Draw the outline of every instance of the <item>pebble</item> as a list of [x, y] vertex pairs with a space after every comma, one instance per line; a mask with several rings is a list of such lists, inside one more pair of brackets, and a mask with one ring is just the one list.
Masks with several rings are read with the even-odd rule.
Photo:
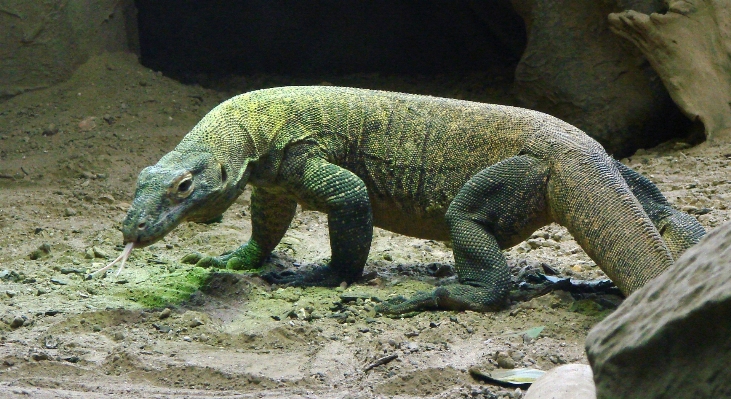
[[95, 258], [103, 258], [105, 259], [109, 257], [108, 253], [102, 249], [98, 247], [94, 246], [93, 248], [92, 246], [93, 253]]
[[103, 329], [102, 328], [99, 324], [95, 324], [94, 326], [93, 324], [92, 330], [95, 332], [99, 332]]
[[78, 125], [79, 129], [83, 131], [89, 131], [95, 128], [96, 126], [95, 117], [91, 116], [93, 117], [87, 117], [80, 121]]
[[8, 290], [7, 289], [6, 294], [7, 296], [11, 298], [15, 297], [17, 294], [17, 292], [16, 291]]
[[183, 340], [187, 342], [191, 342], [192, 340], [190, 336], [185, 336], [184, 335]]
[[55, 278], [51, 278], [50, 281], [52, 283], [58, 285], [65, 286], [63, 285], [68, 285], [68, 283], [67, 281]]
[[58, 127], [55, 124], [51, 123], [43, 130], [42, 135], [45, 136], [52, 136], [58, 133], [59, 131]]
[[68, 207], [64, 209], [64, 216], [68, 217], [75, 216], [78, 214], [77, 210], [73, 208], [69, 207]]
[[163, 311], [162, 310], [158, 316], [160, 319], [164, 319], [168, 318], [171, 314], [172, 312], [170, 308], [165, 308]]
[[58, 340], [52, 336], [50, 335], [49, 335], [44, 338], [44, 344], [45, 348], [50, 349], [57, 349], [58, 347]]
[[37, 260], [46, 256], [50, 255], [51, 249], [50, 244], [46, 243], [43, 243], [35, 250], [29, 254], [29, 259], [33, 260]]
[[204, 324], [202, 321], [197, 318], [193, 318], [189, 323], [189, 327], [194, 328], [200, 326]]
[[39, 352], [41, 353], [33, 353], [31, 356], [32, 359], [36, 361], [50, 360], [50, 356], [47, 353], [43, 352]]
[[504, 352], [498, 352], [495, 357], [498, 367], [505, 369], [514, 369], [515, 367], [515, 361], [508, 353]]
[[103, 194], [97, 199], [101, 202], [109, 204], [113, 204], [115, 202], [115, 198], [111, 195], [107, 194]]
[[17, 316], [11, 321], [10, 326], [11, 328], [15, 329], [20, 327], [24, 325], [25, 319], [20, 316]]

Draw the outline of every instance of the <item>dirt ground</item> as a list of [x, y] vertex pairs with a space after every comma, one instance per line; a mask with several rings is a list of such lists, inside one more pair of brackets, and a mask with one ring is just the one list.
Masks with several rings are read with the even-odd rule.
[[[67, 83], [22, 95], [0, 104], [0, 387], [0, 397], [62, 398], [141, 397], [236, 398], [257, 397], [322, 398], [422, 397], [443, 398], [520, 398], [520, 390], [483, 384], [470, 376], [468, 368], [527, 367], [547, 370], [564, 363], [586, 363], [584, 340], [587, 332], [622, 300], [612, 294], [575, 297], [561, 290], [494, 313], [424, 312], [408, 318], [391, 319], [374, 314], [374, 302], [399, 294], [407, 295], [453, 277], [451, 251], [444, 243], [409, 238], [377, 229], [363, 282], [346, 288], [276, 288], [249, 274], [203, 269], [179, 263], [180, 257], [195, 250], [216, 255], [246, 242], [250, 233], [248, 194], [241, 197], [216, 225], [183, 224], [154, 246], [135, 251], [122, 274], [87, 280], [87, 274], [115, 258], [122, 249], [119, 226], [133, 195], [137, 173], [173, 148], [184, 134], [213, 106], [239, 92], [294, 82], [283, 77], [258, 76], [219, 82], [216, 90], [181, 84], [139, 65], [133, 55], [109, 54], [91, 59]], [[622, 160], [657, 183], [674, 205], [695, 215], [708, 230], [729, 219], [731, 145], [692, 147], [678, 141]], [[548, 265], [563, 275], [585, 279], [603, 278], [603, 274], [562, 227], [552, 225], [538, 231], [530, 240], [506, 252], [514, 272]], [[328, 82], [496, 102], [510, 102], [506, 81], [482, 75], [462, 77], [403, 78], [370, 75], [334, 78]], [[301, 210], [267, 267], [295, 268], [324, 263], [330, 255], [325, 215]], [[523, 331], [544, 326], [538, 338], [525, 337]], [[368, 369], [375, 360], [397, 354], [389, 363]], [[301, 79], [298, 83], [323, 83]]]

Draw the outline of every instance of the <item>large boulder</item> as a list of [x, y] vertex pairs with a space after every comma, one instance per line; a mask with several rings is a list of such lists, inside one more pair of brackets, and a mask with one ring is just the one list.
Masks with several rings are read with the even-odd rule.
[[659, 398], [690, 399], [731, 397], [731, 304], [731, 222], [709, 233], [698, 245], [688, 250], [672, 267], [627, 298], [617, 310], [593, 328], [587, 338], [587, 354], [594, 372], [598, 398], [641, 398], [646, 399]]
[[611, 14], [609, 20], [613, 31], [636, 45], [647, 58], [664, 83], [671, 96], [687, 116], [703, 125], [706, 138], [731, 141], [731, 2], [714, 0], [666, 0], [668, 12], [647, 14], [633, 10]]
[[599, 141], [611, 153], [622, 157], [638, 148], [652, 146], [672, 137], [682, 136], [689, 125], [641, 53], [611, 32], [607, 17], [611, 13], [629, 6], [637, 7], [647, 12], [660, 10], [662, 3], [656, 0], [621, 1], [571, 0], [544, 1], [536, 0], [512, 0], [515, 9], [525, 20], [528, 37], [527, 45], [515, 72], [515, 93], [523, 106], [552, 114], [577, 126]]
[[29, 90], [44, 88], [68, 79], [78, 66], [86, 62], [90, 56], [105, 52], [137, 50], [137, 33], [135, 9], [133, 0], [52, 0], [48, 1], [4, 1], [0, 6], [0, 101]]
[[567, 364], [552, 369], [542, 376], [532, 384], [525, 395], [525, 399], [596, 399], [596, 394], [594, 384], [592, 378], [592, 370], [588, 365], [578, 364]]

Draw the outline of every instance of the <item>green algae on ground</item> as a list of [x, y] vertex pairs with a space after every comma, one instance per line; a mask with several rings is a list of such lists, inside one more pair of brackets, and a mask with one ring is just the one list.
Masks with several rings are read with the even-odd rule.
[[212, 274], [210, 270], [198, 267], [182, 267], [172, 272], [157, 274], [134, 284], [130, 286], [122, 285], [110, 289], [113, 296], [121, 297], [133, 301], [146, 308], [159, 308], [180, 303], [190, 298], [191, 294], [197, 291], [206, 285], [210, 279]]

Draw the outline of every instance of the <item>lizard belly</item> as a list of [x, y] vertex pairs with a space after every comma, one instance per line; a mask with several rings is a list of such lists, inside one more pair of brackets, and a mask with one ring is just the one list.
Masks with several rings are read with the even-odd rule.
[[376, 200], [371, 197], [371, 204], [373, 215], [374, 226], [396, 233], [418, 238], [442, 241], [450, 240], [449, 229], [444, 217], [444, 212], [433, 212], [429, 213], [415, 212], [399, 204], [388, 201]]

